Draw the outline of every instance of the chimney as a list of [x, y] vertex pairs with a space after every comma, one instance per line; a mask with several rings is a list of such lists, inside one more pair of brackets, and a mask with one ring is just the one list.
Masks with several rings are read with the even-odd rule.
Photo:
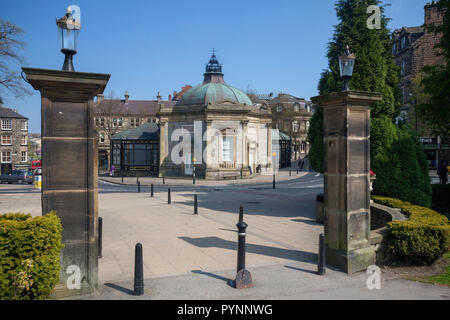
[[159, 91], [158, 90], [157, 101], [158, 103], [161, 102], [161, 96]]
[[425, 12], [425, 25], [432, 24], [442, 24], [443, 20], [443, 15], [441, 11], [439, 9], [438, 4], [434, 1], [430, 2], [432, 3], [428, 3], [424, 6]]
[[99, 103], [103, 101], [104, 97], [104, 95], [102, 94], [98, 94], [97, 97], [97, 103]]
[[169, 94], [168, 97], [168, 101], [171, 101], [172, 99], [172, 95]]
[[125, 96], [124, 94], [125, 98], [125, 103], [128, 103], [129, 97], [130, 97], [127, 90], [126, 92], [125, 90]]

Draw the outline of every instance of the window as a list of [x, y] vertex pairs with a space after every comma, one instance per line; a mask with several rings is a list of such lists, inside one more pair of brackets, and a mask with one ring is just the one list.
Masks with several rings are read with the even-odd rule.
[[27, 131], [28, 129], [28, 123], [25, 119], [24, 121], [21, 121], [21, 130], [23, 131]]
[[100, 133], [99, 136], [99, 142], [101, 143], [105, 143], [105, 134], [104, 133]]
[[299, 112], [300, 108], [301, 107], [297, 104], [295, 104], [294, 107], [294, 112]]
[[27, 144], [27, 136], [25, 135], [24, 134], [21, 138], [21, 144], [22, 146], [26, 146]]
[[123, 122], [122, 118], [118, 118], [118, 126], [121, 127], [123, 126]]
[[117, 127], [118, 125], [118, 119], [117, 118], [113, 118], [113, 127]]
[[403, 60], [401, 63], [401, 74], [403, 77], [406, 73], [406, 62]]
[[397, 50], [397, 45], [398, 44], [394, 43], [392, 49], [392, 53], [395, 54], [396, 54]]
[[310, 113], [311, 111], [311, 105], [306, 105], [306, 112]]
[[1, 162], [4, 163], [10, 163], [12, 162], [11, 153], [10, 151], [2, 151], [1, 156]]
[[232, 160], [232, 139], [229, 137], [223, 137], [222, 144], [222, 161], [231, 162]]
[[298, 132], [299, 128], [299, 121], [293, 121], [292, 124], [292, 128], [293, 132]]
[[406, 38], [404, 35], [401, 40], [401, 49], [404, 49], [406, 46]]
[[8, 119], [2, 119], [1, 122], [1, 130], [12, 130], [12, 120]]
[[282, 112], [283, 110], [283, 106], [279, 105], [276, 107], [276, 111], [278, 112]]
[[95, 126], [100, 127], [104, 127], [104, 117], [96, 117], [95, 120]]
[[1, 145], [10, 145], [12, 144], [11, 135], [7, 134], [6, 136], [6, 134], [1, 136]]
[[27, 160], [27, 151], [22, 151], [21, 154], [21, 162], [27, 162], [28, 158]]
[[301, 149], [299, 150], [303, 153], [306, 152], [306, 142], [303, 141], [301, 144]]
[[310, 125], [310, 121], [306, 121], [306, 130], [308, 130]]
[[138, 118], [131, 118], [131, 127], [138, 127], [140, 124], [140, 119]]

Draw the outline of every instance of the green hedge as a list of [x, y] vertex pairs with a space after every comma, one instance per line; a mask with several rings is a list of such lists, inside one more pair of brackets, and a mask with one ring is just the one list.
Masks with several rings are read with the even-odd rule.
[[440, 213], [445, 214], [448, 218], [450, 215], [450, 184], [443, 185], [441, 184], [433, 184], [432, 187], [432, 201], [431, 206], [430, 208]]
[[62, 248], [61, 239], [62, 228], [60, 220], [54, 211], [44, 216], [32, 217], [28, 214], [6, 214], [0, 215], [0, 300], [23, 300], [46, 299], [59, 280], [60, 264], [60, 252]]
[[395, 208], [400, 208], [402, 213], [409, 218], [405, 221], [395, 221], [388, 223], [390, 233], [387, 242], [387, 253], [408, 263], [421, 264], [431, 264], [441, 257], [440, 256], [448, 250], [450, 234], [450, 227], [449, 220], [444, 216], [431, 209], [413, 205], [407, 202], [391, 198], [376, 196], [372, 196], [373, 200], [380, 204]]

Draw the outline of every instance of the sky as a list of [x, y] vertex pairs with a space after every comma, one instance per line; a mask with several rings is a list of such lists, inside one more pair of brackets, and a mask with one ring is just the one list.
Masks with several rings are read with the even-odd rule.
[[[111, 78], [104, 92], [106, 97], [122, 98], [127, 89], [131, 99], [142, 100], [155, 100], [159, 90], [164, 101], [171, 94], [187, 84], [194, 86], [202, 82], [204, 69], [214, 47], [219, 62], [223, 65], [225, 81], [230, 85], [244, 91], [250, 90], [257, 93], [288, 93], [298, 97], [307, 99], [318, 94], [317, 86], [321, 71], [327, 67], [326, 50], [337, 21], [333, 0], [220, 0], [130, 0], [126, 1], [106, 0], [42, 0], [38, 1], [24, 0], [0, 1], [0, 19], [10, 21], [25, 30], [22, 40], [28, 45], [21, 53], [27, 62], [23, 66], [61, 70], [64, 58], [59, 48], [56, 19], [63, 16], [68, 5], [78, 5], [81, 9], [81, 29], [78, 41], [78, 52], [74, 57], [75, 71], [111, 74]], [[423, 24], [425, 0], [390, 0], [383, 2], [392, 4], [386, 10], [385, 15], [392, 19], [389, 25], [391, 30], [405, 26], [418, 26]], [[40, 94], [30, 87], [32, 94], [20, 99], [9, 96], [4, 97], [4, 106], [13, 108], [29, 119], [29, 132], [41, 133]]]

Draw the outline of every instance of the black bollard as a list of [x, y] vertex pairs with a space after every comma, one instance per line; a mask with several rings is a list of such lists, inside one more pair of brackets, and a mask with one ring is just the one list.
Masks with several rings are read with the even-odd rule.
[[141, 188], [140, 183], [141, 182], [137, 181], [138, 191], [139, 194], [141, 192]]
[[194, 195], [194, 214], [198, 214], [198, 202], [197, 195]]
[[163, 184], [165, 184], [165, 176], [163, 176]]
[[121, 174], [122, 184], [124, 182], [123, 179], [123, 170], [121, 170]]
[[291, 178], [291, 170], [289, 170], [289, 175]]
[[135, 265], [134, 286], [134, 294], [137, 295], [143, 295], [144, 293], [144, 287], [143, 266], [143, 258], [142, 245], [138, 242], [135, 247]]
[[102, 223], [102, 217], [99, 217], [98, 220], [98, 258], [102, 258]]
[[169, 187], [168, 190], [168, 204], [171, 204], [171, 191]]
[[275, 172], [273, 175], [273, 189], [276, 189], [275, 180]]
[[325, 251], [325, 238], [324, 234], [320, 234], [319, 239], [319, 253], [318, 270], [318, 274], [321, 275], [325, 275], [326, 271]]
[[154, 196], [153, 183], [152, 185], [151, 183], [151, 197], [155, 197]]
[[240, 289], [248, 288], [252, 286], [252, 277], [250, 272], [245, 269], [245, 255], [246, 251], [245, 247], [246, 229], [248, 225], [243, 221], [243, 208], [244, 207], [240, 206], [239, 221], [237, 225], [238, 229], [238, 251], [237, 270], [237, 274], [234, 283], [235, 288]]

